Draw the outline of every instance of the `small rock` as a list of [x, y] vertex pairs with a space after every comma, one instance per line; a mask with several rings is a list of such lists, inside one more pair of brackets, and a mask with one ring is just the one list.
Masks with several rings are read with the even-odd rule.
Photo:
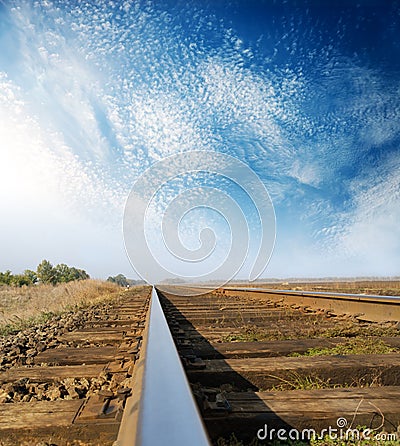
[[61, 390], [57, 387], [53, 387], [55, 388], [49, 389], [46, 393], [46, 395], [49, 399], [51, 401], [57, 400], [57, 399], [61, 398]]
[[74, 399], [79, 399], [79, 395], [77, 391], [76, 390], [75, 386], [68, 386], [70, 387], [66, 387], [66, 389], [68, 393], [69, 396]]
[[5, 391], [0, 391], [0, 403], [6, 403], [11, 401], [12, 399], [12, 397]]
[[36, 349], [32, 348], [28, 349], [26, 352], [26, 356], [28, 357], [32, 357], [36, 355], [37, 353]]

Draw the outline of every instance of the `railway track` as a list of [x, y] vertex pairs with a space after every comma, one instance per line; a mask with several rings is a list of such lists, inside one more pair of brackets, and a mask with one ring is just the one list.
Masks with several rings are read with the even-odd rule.
[[0, 374], [3, 402], [0, 406], [0, 444], [107, 445], [203, 445], [215, 443], [231, 445], [258, 440], [260, 444], [299, 439], [314, 432], [318, 435], [330, 428], [345, 431], [363, 426], [371, 429], [369, 435], [387, 435], [381, 438], [394, 439], [400, 423], [400, 330], [397, 299], [389, 298], [236, 288], [227, 288], [200, 295], [182, 296], [172, 287], [158, 291], [147, 288], [128, 291], [111, 305], [93, 312], [81, 327], [60, 331], [47, 348], [39, 347], [24, 363], [5, 368]]

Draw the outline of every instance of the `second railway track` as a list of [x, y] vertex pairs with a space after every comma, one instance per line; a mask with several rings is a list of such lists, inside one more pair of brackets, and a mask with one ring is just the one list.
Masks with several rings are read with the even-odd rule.
[[[248, 443], [257, 440], [261, 444], [269, 444], [283, 436], [310, 428], [318, 433], [330, 427], [337, 428], [339, 418], [343, 428], [367, 427], [375, 434], [382, 431], [393, 439], [400, 425], [400, 339], [399, 322], [376, 301], [377, 313], [388, 314], [387, 320], [371, 321], [351, 305], [343, 313], [302, 300], [300, 296], [285, 299], [285, 294], [256, 292], [240, 289], [219, 290], [198, 296], [178, 296], [173, 287], [160, 292], [154, 291], [150, 307], [150, 287], [139, 290], [131, 290], [104, 311], [92, 312], [82, 327], [69, 331], [60, 329], [49, 348], [37, 348], [28, 363], [10, 366], [0, 374], [2, 392], [9, 395], [9, 401], [0, 405], [0, 444], [41, 444], [164, 445], [207, 444], [206, 436], [214, 443], [234, 445], [236, 440]], [[170, 346], [167, 331], [166, 321], [172, 334]], [[186, 372], [180, 375], [180, 360]], [[162, 305], [159, 309], [154, 306], [157, 299]], [[173, 343], [180, 357], [174, 351]]]

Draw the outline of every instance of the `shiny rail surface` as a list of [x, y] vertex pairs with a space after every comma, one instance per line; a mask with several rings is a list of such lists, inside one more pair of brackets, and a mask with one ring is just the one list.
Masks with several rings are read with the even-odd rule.
[[285, 295], [290, 294], [302, 296], [310, 296], [331, 297], [341, 299], [353, 300], [358, 301], [373, 301], [377, 303], [396, 303], [400, 304], [400, 296], [369, 295], [365, 294], [342, 293], [332, 292], [307, 291], [289, 290], [270, 289], [254, 287], [225, 287], [225, 289], [230, 290], [236, 290], [253, 292], [256, 291], [263, 291], [264, 293], [277, 294], [281, 294]]
[[115, 446], [144, 446], [165, 445], [184, 446], [188, 445], [201, 446], [210, 445], [207, 435], [178, 354], [155, 288], [153, 288], [150, 307], [143, 342], [141, 357], [136, 369], [133, 396], [128, 402], [124, 412], [118, 437]]

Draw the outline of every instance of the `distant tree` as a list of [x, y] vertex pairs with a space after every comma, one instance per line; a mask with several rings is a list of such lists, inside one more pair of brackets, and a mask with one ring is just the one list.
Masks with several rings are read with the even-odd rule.
[[73, 267], [69, 267], [65, 264], [59, 264], [54, 267], [48, 260], [43, 260], [37, 267], [37, 272], [27, 269], [21, 274], [14, 275], [8, 270], [5, 272], [0, 272], [0, 284], [3, 284], [15, 286], [32, 285], [38, 282], [54, 285], [61, 282], [65, 283], [76, 280], [82, 280], [90, 278], [86, 271]]
[[37, 276], [40, 282], [46, 284], [56, 284], [58, 281], [57, 272], [56, 270], [51, 263], [47, 260], [43, 260], [37, 267]]
[[70, 267], [65, 264], [59, 264], [54, 267], [56, 274], [58, 282], [64, 283], [76, 280], [84, 280], [90, 278], [86, 271], [74, 267]]
[[10, 283], [10, 285], [18, 287], [22, 287], [24, 285], [32, 285], [32, 283], [30, 279], [23, 274], [18, 274], [16, 275], [12, 275]]
[[57, 278], [57, 282], [61, 283], [65, 283], [75, 279], [73, 278], [72, 277], [71, 268], [69, 267], [65, 264], [59, 264], [54, 267], [54, 268]]
[[125, 287], [129, 285], [130, 285], [130, 281], [122, 274], [118, 274], [117, 276], [111, 277], [113, 276], [108, 277], [107, 281], [118, 284], [120, 286]]
[[14, 275], [8, 270], [4, 273], [0, 272], [0, 284], [4, 284], [14, 286], [32, 285], [37, 282], [37, 276], [35, 272], [30, 270], [25, 270], [23, 274]]
[[33, 284], [37, 283], [38, 279], [36, 272], [28, 269], [26, 269], [23, 274], [28, 281], [31, 282], [28, 284]]
[[0, 283], [4, 284], [9, 285], [11, 284], [12, 276], [12, 274], [10, 270], [8, 270], [4, 272], [5, 273], [0, 272]]
[[71, 270], [71, 277], [73, 277], [72, 281], [73, 280], [85, 280], [90, 278], [90, 276], [85, 270], [72, 267]]
[[147, 283], [145, 281], [140, 279], [141, 280], [138, 280], [128, 279], [130, 285], [132, 286], [143, 285]]

